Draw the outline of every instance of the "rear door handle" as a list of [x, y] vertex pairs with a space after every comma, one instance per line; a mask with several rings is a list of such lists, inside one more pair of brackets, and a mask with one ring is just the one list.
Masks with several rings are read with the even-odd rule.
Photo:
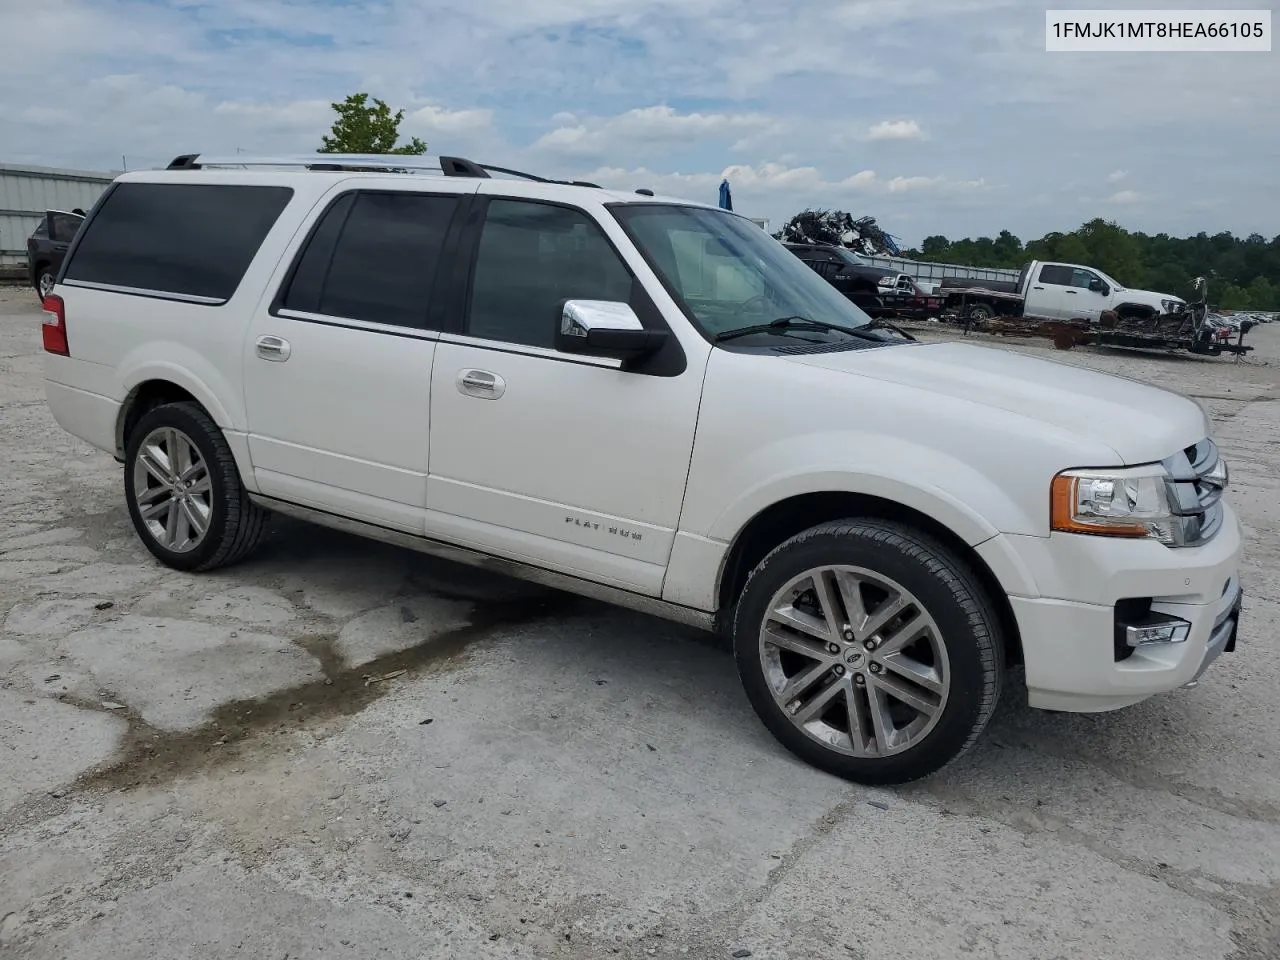
[[260, 358], [271, 361], [282, 362], [289, 358], [291, 351], [289, 342], [279, 337], [267, 335], [258, 338], [255, 345], [257, 354]]
[[498, 399], [504, 394], [506, 387], [505, 381], [498, 375], [488, 371], [473, 369], [465, 369], [459, 372], [456, 382], [458, 390], [465, 395], [487, 399]]

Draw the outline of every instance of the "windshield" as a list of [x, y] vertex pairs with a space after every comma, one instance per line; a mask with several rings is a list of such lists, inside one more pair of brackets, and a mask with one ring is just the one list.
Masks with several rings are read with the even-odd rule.
[[836, 247], [835, 251], [842, 259], [856, 266], [868, 266], [867, 262], [861, 257], [853, 251], [843, 247]]
[[[802, 319], [840, 327], [860, 327], [870, 323], [870, 318], [773, 237], [755, 224], [735, 214], [704, 208], [657, 204], [619, 204], [609, 208], [692, 321], [708, 338], [783, 318]], [[760, 335], [786, 337], [784, 329]]]

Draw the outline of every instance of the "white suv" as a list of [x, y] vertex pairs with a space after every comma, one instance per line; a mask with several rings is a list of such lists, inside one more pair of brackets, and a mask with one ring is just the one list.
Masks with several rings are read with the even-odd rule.
[[1228, 480], [1203, 411], [1189, 398], [1080, 368], [962, 344], [921, 344], [873, 322], [749, 219], [689, 202], [520, 176], [458, 159], [315, 156], [272, 160], [178, 158], [169, 170], [122, 175], [91, 211], [45, 304], [47, 401], [62, 427], [123, 461], [125, 500], [140, 538], [163, 564], [203, 571], [246, 557], [273, 511], [529, 578], [727, 634], [751, 705], [783, 745], [820, 768], [863, 783], [896, 783], [931, 774], [971, 745], [992, 715], [1007, 669], [1021, 663], [1031, 706], [1072, 712], [1112, 710], [1194, 682], [1220, 652], [1234, 648], [1240, 605], [1240, 525], [1222, 494]]

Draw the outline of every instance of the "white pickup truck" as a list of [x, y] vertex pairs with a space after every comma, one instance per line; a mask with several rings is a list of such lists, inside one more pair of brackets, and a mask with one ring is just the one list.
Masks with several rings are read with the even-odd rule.
[[[1220, 653], [1234, 649], [1240, 606], [1241, 529], [1224, 492], [1229, 479], [1202, 408], [1177, 393], [1059, 363], [961, 343], [924, 344], [882, 328], [769, 235], [738, 214], [684, 201], [530, 178], [456, 158], [316, 156], [308, 158], [179, 158], [169, 170], [124, 174], [106, 191], [77, 235], [43, 309], [48, 406], [61, 427], [123, 462], [123, 497], [139, 538], [161, 563], [186, 571], [212, 570], [248, 556], [277, 512], [617, 603], [726, 635], [750, 704], [780, 743], [818, 767], [863, 783], [896, 783], [930, 774], [966, 750], [990, 720], [1007, 674], [1034, 708], [1110, 711], [1195, 682]], [[689, 737], [709, 715], [690, 711]]]
[[1126, 288], [1096, 268], [1067, 263], [1031, 261], [1022, 268], [1017, 281], [984, 281], [961, 278], [943, 280], [937, 293], [946, 297], [946, 307], [959, 313], [971, 322], [980, 322], [998, 316], [1065, 320], [1082, 319], [1096, 324], [1104, 311], [1114, 311], [1121, 319], [1150, 317], [1175, 311], [1186, 305], [1183, 299], [1170, 294]]

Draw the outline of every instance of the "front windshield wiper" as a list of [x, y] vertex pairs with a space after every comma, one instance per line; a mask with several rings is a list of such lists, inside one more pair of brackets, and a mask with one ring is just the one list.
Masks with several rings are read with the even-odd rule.
[[756, 324], [719, 333], [714, 338], [717, 343], [749, 335], [763, 333], [777, 333], [795, 330], [801, 330], [825, 333], [835, 330], [848, 333], [853, 333], [851, 329], [824, 322], [812, 320], [802, 316], [788, 316], [778, 318], [766, 324]]
[[823, 333], [836, 331], [863, 339], [880, 339], [867, 336], [866, 332], [858, 329], [811, 319], [801, 316], [789, 316], [778, 318], [766, 324], [758, 324], [719, 333], [713, 338], [718, 343], [749, 335], [765, 333], [781, 333], [794, 330], [799, 331], [803, 330]]

